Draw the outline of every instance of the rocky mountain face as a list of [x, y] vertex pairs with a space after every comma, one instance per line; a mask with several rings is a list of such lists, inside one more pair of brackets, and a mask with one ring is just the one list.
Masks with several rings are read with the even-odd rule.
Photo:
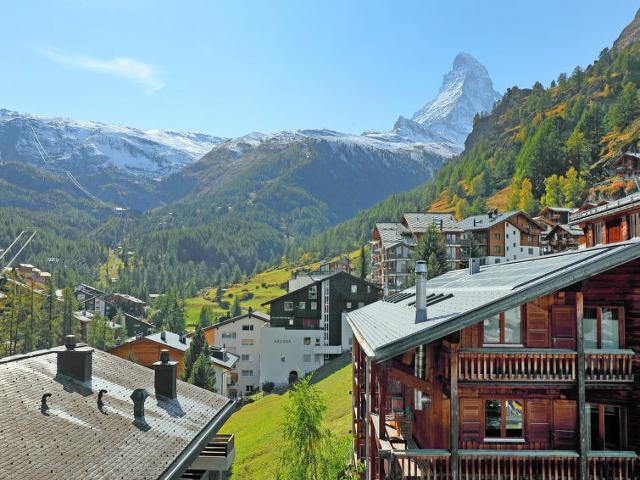
[[166, 176], [179, 170], [205, 154], [225, 139], [199, 133], [164, 130], [144, 130], [89, 121], [85, 122], [59, 118], [43, 118], [4, 109], [0, 109], [0, 159], [23, 161], [51, 171], [66, 170], [97, 170], [107, 168], [118, 168], [135, 175]]

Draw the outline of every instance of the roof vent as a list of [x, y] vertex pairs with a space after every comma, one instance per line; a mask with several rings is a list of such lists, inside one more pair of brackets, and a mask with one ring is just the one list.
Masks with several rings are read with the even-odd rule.
[[164, 331], [162, 331], [160, 335], [162, 341], [166, 341], [166, 332]]
[[224, 348], [220, 346], [212, 345], [209, 349], [210, 356], [214, 358], [220, 359], [224, 359], [224, 356], [225, 352]]
[[416, 284], [415, 289], [416, 287], [416, 316], [415, 323], [420, 323], [427, 320], [426, 298], [427, 294], [427, 265], [424, 260], [420, 260], [415, 263]]
[[186, 344], [186, 337], [183, 331], [179, 335], [179, 339], [180, 343]]
[[102, 410], [103, 406], [104, 406], [103, 397], [107, 392], [107, 390], [105, 389], [100, 389], [98, 395], [97, 401], [97, 405], [99, 410]]
[[49, 407], [47, 403], [48, 398], [52, 396], [52, 394], [50, 393], [46, 393], [42, 395], [41, 402], [41, 411], [44, 415], [49, 409]]
[[64, 347], [58, 347], [57, 352], [57, 374], [69, 377], [82, 382], [90, 381], [92, 377], [92, 357], [93, 349], [85, 345], [77, 346], [75, 335], [67, 335], [65, 338], [65, 343]]
[[140, 388], [133, 391], [130, 397], [134, 404], [134, 419], [144, 419], [144, 403], [148, 397], [148, 393], [143, 389]]
[[480, 271], [480, 259], [478, 258], [470, 258], [469, 261], [469, 275], [473, 275], [479, 273]]
[[169, 349], [162, 349], [160, 353], [160, 360], [156, 362], [152, 365], [155, 371], [154, 378], [155, 397], [163, 397], [173, 399], [177, 397], [176, 379], [177, 375], [177, 368], [178, 362], [174, 361], [170, 361], [169, 353]]

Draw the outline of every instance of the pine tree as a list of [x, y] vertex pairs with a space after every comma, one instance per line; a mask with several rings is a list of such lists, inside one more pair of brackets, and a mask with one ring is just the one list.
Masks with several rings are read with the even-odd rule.
[[365, 279], [367, 278], [368, 270], [368, 264], [366, 255], [365, 246], [363, 245], [360, 250], [360, 277], [361, 279]]
[[181, 379], [188, 382], [192, 373], [193, 366], [202, 353], [206, 354], [208, 351], [208, 344], [203, 329], [197, 324], [194, 334], [191, 339], [191, 341], [184, 355], [183, 366], [181, 374]]
[[198, 323], [200, 327], [205, 328], [212, 325], [212, 320], [213, 320], [210, 306], [206, 305], [205, 305], [200, 309], [199, 319]]
[[71, 287], [68, 287], [63, 290], [62, 326], [60, 342], [63, 343], [67, 335], [75, 334], [77, 331], [77, 321], [73, 313], [77, 307], [77, 303]]
[[542, 204], [546, 206], [555, 207], [562, 206], [564, 203], [564, 195], [562, 190], [562, 186], [558, 175], [554, 174], [553, 175], [545, 179], [544, 183], [545, 187], [545, 193], [541, 199]]
[[235, 297], [234, 302], [232, 308], [231, 316], [234, 317], [241, 315], [242, 311], [241, 309], [241, 305], [239, 300], [238, 297]]
[[425, 232], [421, 237], [417, 245], [412, 254], [413, 261], [423, 260], [427, 262], [428, 269], [427, 273], [429, 279], [440, 275], [444, 273], [448, 270], [447, 255], [445, 244], [440, 231], [436, 225], [429, 225]]
[[192, 384], [204, 389], [212, 391], [216, 391], [216, 382], [215, 373], [211, 361], [203, 351], [197, 358], [191, 370], [190, 376], [187, 381]]

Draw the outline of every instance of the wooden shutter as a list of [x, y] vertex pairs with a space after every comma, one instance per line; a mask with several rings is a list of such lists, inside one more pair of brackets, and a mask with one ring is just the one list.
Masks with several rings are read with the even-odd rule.
[[575, 307], [571, 305], [553, 305], [551, 308], [551, 324], [552, 346], [554, 348], [576, 349], [576, 314]]
[[532, 399], [527, 401], [526, 405], [527, 419], [527, 424], [526, 437], [529, 444], [529, 448], [538, 449], [548, 449], [550, 445], [551, 415], [552, 417], [551, 401], [546, 399]]
[[526, 346], [529, 348], [548, 348], [550, 344], [549, 323], [548, 310], [532, 303], [526, 304], [526, 317], [527, 321], [526, 326]]
[[577, 445], [577, 406], [574, 401], [564, 400], [555, 400], [553, 403], [553, 447], [557, 449], [576, 449]]
[[484, 436], [483, 426], [484, 420], [484, 404], [483, 400], [474, 398], [464, 398], [459, 401], [460, 421], [460, 444], [461, 448], [476, 448], [482, 440]]

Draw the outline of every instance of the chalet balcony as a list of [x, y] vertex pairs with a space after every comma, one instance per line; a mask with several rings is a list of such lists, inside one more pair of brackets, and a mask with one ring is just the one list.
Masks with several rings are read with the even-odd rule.
[[210, 441], [193, 463], [190, 469], [199, 470], [214, 471], [225, 472], [229, 470], [235, 457], [234, 436], [229, 434], [216, 434]]
[[[464, 349], [459, 351], [458, 376], [460, 382], [495, 382], [572, 383], [576, 381], [577, 369], [577, 353], [571, 350], [551, 349], [497, 348], [484, 348], [482, 349]], [[585, 381], [592, 384], [601, 383], [633, 383], [632, 367], [634, 354], [633, 350], [586, 350], [585, 355]]]
[[[571, 480], [579, 478], [579, 453], [569, 450], [458, 450], [458, 478], [466, 480], [512, 479], [529, 480]], [[379, 458], [384, 461], [386, 477], [381, 478], [409, 480], [427, 479], [438, 480], [447, 480], [451, 478], [451, 453], [447, 450], [430, 450], [415, 449], [411, 450], [379, 450]], [[631, 451], [590, 451], [587, 455], [587, 480], [631, 480], [637, 478], [637, 455]]]

